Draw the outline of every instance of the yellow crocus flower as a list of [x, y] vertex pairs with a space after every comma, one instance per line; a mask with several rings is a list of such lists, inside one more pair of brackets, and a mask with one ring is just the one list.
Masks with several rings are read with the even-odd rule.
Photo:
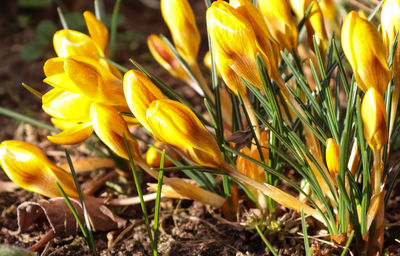
[[219, 148], [215, 140], [196, 116], [188, 107], [176, 101], [165, 99], [156, 100], [151, 103], [147, 111], [147, 120], [155, 139], [163, 143], [176, 147], [186, 157], [192, 161], [203, 166], [214, 168], [221, 166], [224, 162]]
[[289, 50], [297, 48], [298, 34], [297, 24], [295, 22], [291, 13], [290, 5], [288, 4], [287, 0], [258, 0], [258, 7], [263, 15], [265, 20], [272, 35], [279, 45], [281, 50], [285, 49], [285, 48]]
[[339, 146], [337, 143], [333, 138], [328, 138], [326, 141], [326, 161], [327, 167], [333, 180], [335, 180], [335, 175], [339, 173], [339, 168], [340, 160], [339, 162], [340, 150]]
[[391, 79], [391, 75], [386, 60], [385, 48], [381, 36], [375, 27], [369, 22], [363, 18], [360, 17], [357, 12], [352, 11], [346, 17], [343, 24], [341, 34], [341, 41], [344, 52], [353, 70], [357, 84], [362, 91], [367, 92], [369, 88], [374, 88], [382, 95], [384, 95], [388, 84]]
[[199, 31], [197, 27], [194, 15], [192, 10], [187, 0], [161, 0], [161, 9], [163, 17], [170, 31], [175, 45], [177, 50], [182, 57], [189, 63], [196, 62], [198, 52], [201, 39]]
[[[255, 61], [256, 56], [260, 51], [257, 46], [257, 38], [250, 22], [238, 11], [227, 3], [223, 1], [215, 1], [207, 11], [207, 21], [208, 29], [212, 42], [212, 47], [218, 55], [215, 60], [218, 68], [220, 71], [223, 78], [223, 67], [228, 66], [240, 76], [259, 88], [262, 89], [262, 85], [261, 80], [257, 72], [253, 72], [257, 69]], [[227, 83], [228, 87], [231, 86]]]
[[68, 196], [77, 198], [78, 196], [72, 176], [64, 170], [58, 167], [48, 159], [44, 153], [37, 147], [25, 142], [9, 140], [10, 141], [3, 141], [0, 145], [0, 165], [11, 180], [22, 188], [41, 194], [48, 197], [56, 197], [61, 196], [56, 184], [58, 182], [62, 187]]
[[151, 34], [147, 40], [148, 47], [151, 53], [157, 62], [172, 75], [185, 81], [189, 81], [190, 79], [188, 75], [166, 44], [161, 38], [154, 34]]
[[150, 131], [146, 116], [147, 109], [151, 103], [155, 100], [161, 99], [165, 98], [164, 94], [158, 88], [146, 75], [141, 72], [137, 70], [129, 70], [124, 76], [124, 91], [127, 103], [131, 111], [138, 121], [145, 127]]
[[91, 120], [94, 130], [99, 138], [111, 149], [114, 153], [123, 158], [128, 159], [128, 154], [125, 145], [124, 140], [124, 136], [126, 137], [133, 159], [140, 159], [141, 157], [139, 147], [137, 142], [132, 136], [129, 131], [126, 123], [122, 117], [118, 113], [117, 109], [113, 107], [95, 103], [92, 104], [90, 112]]
[[371, 148], [375, 151], [377, 151], [381, 149], [387, 141], [388, 135], [386, 120], [386, 108], [382, 96], [376, 88], [371, 87], [364, 96], [361, 107], [361, 114], [363, 123], [364, 131], [364, 136], [367, 142]]

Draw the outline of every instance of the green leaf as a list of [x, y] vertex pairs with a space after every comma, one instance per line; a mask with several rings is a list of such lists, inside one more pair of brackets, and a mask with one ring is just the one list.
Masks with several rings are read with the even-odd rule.
[[39, 8], [48, 6], [52, 4], [52, 0], [18, 0], [17, 3], [18, 6], [24, 8]]
[[43, 50], [42, 48], [37, 42], [33, 41], [25, 45], [20, 53], [22, 60], [27, 61], [35, 61], [41, 58], [43, 54]]
[[51, 44], [53, 35], [57, 30], [57, 27], [54, 22], [53, 22], [49, 20], [43, 20], [37, 25], [36, 30], [36, 41], [39, 45], [43, 46], [47, 46]]

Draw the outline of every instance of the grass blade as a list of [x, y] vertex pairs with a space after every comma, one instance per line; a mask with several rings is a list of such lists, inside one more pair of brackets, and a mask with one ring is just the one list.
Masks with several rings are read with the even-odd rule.
[[263, 233], [260, 229], [258, 225], [255, 226], [255, 227], [259, 235], [268, 248], [271, 253], [275, 256], [278, 256], [277, 252], [276, 252], [268, 241], [265, 237]]
[[165, 151], [164, 149], [161, 156], [159, 173], [158, 178], [158, 182], [156, 198], [155, 204], [154, 221], [154, 228], [153, 226], [154, 234], [154, 235], [153, 255], [157, 255], [158, 241], [159, 231], [158, 227], [159, 223], [160, 203], [161, 199], [161, 194], [163, 182], [163, 178], [164, 172], [163, 167], [164, 169], [165, 155]]
[[119, 10], [120, 8], [121, 0], [116, 0], [113, 11], [111, 24], [110, 37], [110, 41], [109, 45], [110, 49], [110, 54], [112, 57], [115, 56], [115, 55], [117, 51], [117, 34]]
[[307, 229], [307, 225], [305, 219], [304, 213], [302, 209], [301, 214], [301, 216], [302, 230], [304, 238], [304, 243], [306, 256], [312, 256], [308, 238]]

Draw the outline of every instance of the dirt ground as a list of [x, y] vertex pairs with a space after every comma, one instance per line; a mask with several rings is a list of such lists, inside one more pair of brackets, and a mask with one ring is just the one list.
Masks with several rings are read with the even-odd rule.
[[[164, 255], [270, 255], [255, 230], [249, 230], [241, 224], [254, 213], [242, 208], [239, 222], [231, 222], [223, 218], [219, 211], [188, 200], [178, 200], [162, 199], [159, 251]], [[3, 0], [0, 15], [0, 58], [3, 62], [0, 66], [0, 105], [17, 111], [36, 119], [49, 123], [49, 118], [41, 109], [41, 101], [22, 87], [20, 82], [24, 82], [44, 94], [50, 88], [41, 81], [44, 77], [42, 70], [44, 60], [55, 56], [51, 44], [43, 47], [43, 55], [36, 61], [24, 61], [20, 57], [25, 45], [36, 39], [35, 27], [44, 19], [54, 21], [60, 29], [55, 3], [42, 8], [22, 7], [15, 0]], [[167, 28], [162, 21], [160, 10], [149, 6], [153, 3], [157, 5], [157, 1], [144, 1], [122, 1], [121, 8], [123, 19], [119, 29], [121, 33], [117, 54], [113, 59], [126, 67], [132, 67], [128, 58], [133, 58], [170, 85], [186, 98], [200, 105], [202, 100], [182, 85], [154, 62], [147, 48], [146, 39], [150, 33], [169, 35]], [[94, 238], [99, 255], [151, 255], [149, 242], [140, 207], [136, 206], [111, 208], [117, 215], [126, 219], [128, 223], [123, 229], [106, 232], [96, 232]], [[24, 201], [36, 201], [43, 198], [39, 195], [18, 189], [11, 192], [0, 192], [0, 244], [7, 244], [27, 248], [38, 242], [48, 229], [48, 225], [34, 225], [29, 231], [16, 235], [10, 235], [8, 231], [17, 229], [17, 206]], [[279, 227], [267, 231], [269, 241], [280, 255], [304, 255], [304, 244], [299, 216], [293, 212], [278, 208], [277, 216], [281, 223]], [[0, 114], [0, 140], [15, 139], [27, 141], [39, 146], [55, 161], [61, 163], [66, 162], [62, 147], [53, 145], [46, 140], [48, 131], [15, 121]], [[397, 184], [389, 203], [386, 243], [385, 247], [391, 255], [400, 255], [399, 241], [394, 239], [400, 238], [400, 185]], [[38, 255], [90, 255], [89, 249], [81, 235], [53, 239], [38, 251]], [[317, 224], [310, 220], [310, 236], [315, 255], [332, 255], [341, 251], [330, 244], [329, 237], [319, 236]], [[69, 1], [62, 1], [62, 7], [71, 12], [93, 11], [92, 1]], [[205, 7], [203, 1], [190, 1], [194, 7], [200, 29], [205, 37]], [[73, 159], [78, 159], [92, 154], [82, 145], [69, 148]], [[79, 178], [83, 182], [100, 174], [112, 170], [108, 169], [85, 175]], [[133, 188], [133, 182], [127, 182], [115, 177], [113, 183]], [[107, 187], [99, 190], [98, 195], [106, 193], [115, 194], [113, 188]], [[114, 1], [106, 1], [106, 11], [111, 14]], [[204, 55], [208, 43], [203, 40], [200, 58]], [[153, 213], [154, 201], [147, 203], [148, 212]], [[6, 175], [0, 170], [0, 181], [8, 181]], [[135, 194], [134, 189], [126, 189], [131, 196]], [[148, 177], [144, 177], [144, 181], [153, 181]]]

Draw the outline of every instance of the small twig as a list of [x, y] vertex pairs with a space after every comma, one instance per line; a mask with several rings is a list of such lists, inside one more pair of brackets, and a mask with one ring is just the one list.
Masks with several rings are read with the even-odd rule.
[[[118, 198], [105, 201], [105, 204], [108, 205], [120, 206], [127, 205], [135, 205], [140, 203], [140, 198], [138, 197], [131, 197], [129, 198]], [[144, 195], [143, 196], [144, 203], [145, 202], [151, 201], [156, 199], [156, 194], [158, 193], [153, 193]]]
[[46, 233], [39, 241], [30, 247], [29, 248], [28, 250], [31, 251], [35, 252], [37, 251], [44, 246], [55, 237], [55, 233], [53, 229], [51, 229], [46, 232]]
[[112, 179], [117, 176], [118, 176], [118, 172], [116, 170], [112, 170], [114, 171], [108, 173], [101, 177], [102, 178], [92, 180], [87, 183], [86, 187], [83, 192], [87, 195], [92, 195], [99, 189], [108, 181]]

